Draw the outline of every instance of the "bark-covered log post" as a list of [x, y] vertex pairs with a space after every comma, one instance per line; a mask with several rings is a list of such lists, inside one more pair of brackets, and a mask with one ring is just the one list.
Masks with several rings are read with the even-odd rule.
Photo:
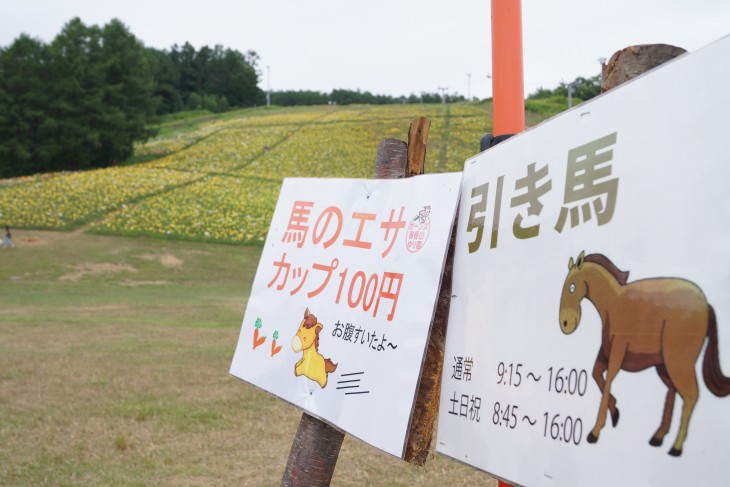
[[613, 54], [609, 60], [602, 67], [602, 76], [601, 91], [604, 92], [617, 86], [686, 52], [686, 50], [678, 47], [665, 44], [647, 44], [627, 47]]
[[[455, 243], [455, 222], [453, 228], [443, 272], [433, 320], [431, 324], [425, 357], [418, 386], [412, 419], [409, 430], [404, 459], [409, 463], [420, 466], [425, 464], [430, 448], [437, 419], [442, 372], [444, 359], [445, 339], [451, 296], [451, 280]], [[422, 117], [412, 122], [409, 134], [408, 157], [408, 175], [424, 174], [425, 153], [430, 120]]]
[[[407, 442], [405, 459], [411, 463], [424, 465], [431, 441], [437, 415], [445, 333], [450, 295], [450, 270], [453, 259], [453, 235], [452, 240], [438, 301], [435, 318], [431, 325], [431, 330]], [[302, 416], [281, 482], [281, 486], [325, 486], [330, 484], [344, 437], [344, 433], [305, 412]], [[411, 122], [408, 137], [409, 143], [394, 139], [384, 139], [379, 145], [376, 158], [375, 179], [398, 179], [424, 173], [427, 142], [431, 119], [420, 117]]]
[[294, 487], [321, 486], [329, 485], [331, 480], [344, 437], [344, 433], [305, 412], [302, 417], [292, 445], [282, 480], [281, 485]]

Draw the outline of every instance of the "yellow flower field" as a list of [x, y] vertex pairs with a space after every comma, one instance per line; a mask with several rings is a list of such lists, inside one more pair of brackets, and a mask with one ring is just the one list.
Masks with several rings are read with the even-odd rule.
[[[410, 122], [421, 114], [426, 113], [432, 120], [432, 127], [429, 138], [432, 144], [437, 145], [440, 134], [438, 127], [443, 121], [445, 110], [441, 105], [391, 105], [376, 108], [367, 106], [347, 107], [317, 119], [304, 127], [293, 137], [280, 147], [233, 173], [237, 174], [281, 179], [286, 176], [317, 177], [345, 177], [368, 178], [373, 176], [378, 143], [385, 138], [406, 139]], [[487, 125], [487, 113], [479, 109], [465, 112], [462, 116], [471, 123], [469, 137], [477, 127]], [[461, 171], [465, 157], [449, 165], [447, 171]], [[435, 156], [430, 156], [428, 166], [430, 171], [438, 171]], [[483, 132], [475, 136], [471, 156], [478, 151], [478, 142]]]
[[364, 122], [378, 120], [400, 120], [404, 122], [406, 132], [410, 121], [420, 116], [424, 116], [433, 119], [444, 116], [444, 108], [440, 105], [424, 105], [396, 104], [394, 105], [386, 105], [375, 107], [367, 105], [357, 105], [342, 107], [327, 117], [326, 120], [332, 122]]
[[134, 152], [136, 156], [153, 156], [162, 157], [180, 150], [195, 143], [217, 131], [221, 130], [221, 123], [208, 123], [193, 130], [183, 130], [170, 135], [154, 137], [146, 142], [135, 143]]
[[451, 111], [449, 134], [449, 141], [447, 149], [446, 163], [444, 169], [448, 171], [461, 171], [465, 160], [479, 152], [479, 145], [481, 137], [491, 129], [491, 114], [483, 109], [476, 108], [469, 106], [453, 105]]
[[254, 160], [248, 165], [235, 172], [237, 174], [281, 179], [285, 177], [347, 177], [368, 178], [373, 176], [378, 142], [384, 138], [403, 137], [403, 122], [327, 123], [323, 121], [303, 128], [285, 143], [264, 156]]
[[263, 243], [275, 207], [281, 182], [252, 178], [243, 178], [224, 176], [211, 176], [189, 185], [149, 198], [138, 204], [122, 208], [109, 217], [94, 225], [94, 231], [102, 233], [123, 234], [140, 234], [167, 237], [171, 236], [192, 239], [199, 239], [241, 243]]
[[329, 116], [338, 110], [335, 106], [312, 106], [310, 107], [293, 107], [282, 109], [272, 109], [262, 108], [257, 111], [247, 113], [245, 117], [229, 120], [235, 126], [244, 127], [274, 125], [301, 125], [310, 123], [320, 118]]
[[274, 126], [252, 127], [243, 129], [239, 128], [227, 127], [202, 140], [198, 143], [184, 150], [147, 164], [151, 167], [167, 168], [204, 173], [219, 172], [230, 172], [247, 163], [251, 160], [262, 155], [265, 151], [264, 147], [273, 147], [295, 133], [297, 129], [297, 125], [272, 125]]
[[213, 120], [195, 119], [195, 124], [179, 123], [181, 130], [175, 131], [176, 122], [167, 123], [164, 135], [136, 147], [136, 156], [161, 155], [159, 159], [141, 164], [75, 173], [62, 173], [0, 180], [0, 222], [22, 228], [68, 229], [91, 222], [93, 232], [135, 235], [141, 234], [178, 238], [243, 243], [260, 243], [265, 237], [283, 177], [373, 177], [378, 142], [386, 138], [406, 139], [410, 122], [419, 115], [427, 116], [432, 119], [427, 157], [427, 172], [461, 171], [465, 159], [479, 152], [479, 138], [489, 129], [489, 105], [460, 104], [448, 105], [425, 105], [353, 106], [342, 107], [332, 106], [245, 110], [222, 115]]
[[148, 169], [137, 166], [132, 166], [71, 173], [60, 173], [51, 177], [40, 178], [0, 189], [0, 221], [15, 227], [58, 229], [64, 229], [84, 223], [95, 217], [110, 211], [128, 202], [166, 190], [201, 176], [191, 173], [160, 169]]

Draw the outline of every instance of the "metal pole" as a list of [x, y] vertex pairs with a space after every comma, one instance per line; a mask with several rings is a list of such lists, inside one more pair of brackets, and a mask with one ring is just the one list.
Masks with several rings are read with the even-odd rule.
[[573, 102], [572, 104], [573, 88], [573, 83], [569, 83], [567, 86], [568, 92], [568, 108], [572, 108]]
[[271, 92], [270, 85], [270, 66], [268, 65], [266, 66], [267, 70], [267, 87], [266, 102], [266, 106], [269, 107], [270, 105], [270, 96]]

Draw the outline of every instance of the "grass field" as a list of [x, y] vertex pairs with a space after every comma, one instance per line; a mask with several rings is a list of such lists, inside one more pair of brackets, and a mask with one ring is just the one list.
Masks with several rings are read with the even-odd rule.
[[[375, 107], [319, 107], [245, 110], [219, 115], [203, 114], [171, 119], [161, 126], [158, 137], [136, 147], [135, 157], [126, 165], [99, 170], [0, 180], [0, 224], [11, 225], [16, 248], [0, 250], [0, 486], [165, 485], [278, 485], [302, 412], [227, 375], [247, 298], [282, 179], [288, 176], [371, 177], [378, 143], [382, 138], [406, 138], [410, 121], [421, 114], [432, 118], [427, 161], [427, 172], [460, 171], [466, 158], [476, 153], [481, 135], [489, 130], [490, 103], [446, 105], [406, 105]], [[415, 468], [347, 436], [334, 475], [333, 485], [496, 485], [489, 476], [435, 454], [423, 468]], [[531, 124], [541, 120], [539, 115], [527, 114]]]
[[[288, 404], [227, 375], [237, 341], [242, 315], [260, 251], [258, 247], [91, 235], [81, 232], [18, 231], [14, 232], [16, 248], [0, 250], [0, 486], [108, 486], [131, 485], [180, 486], [239, 485], [266, 486], [279, 484], [301, 413]], [[494, 485], [494, 481], [484, 474], [436, 454], [423, 468], [413, 467], [347, 436], [335, 471], [333, 485]]]

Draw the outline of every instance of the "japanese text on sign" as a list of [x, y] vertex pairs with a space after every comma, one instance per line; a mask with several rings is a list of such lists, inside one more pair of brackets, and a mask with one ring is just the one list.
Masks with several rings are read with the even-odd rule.
[[[310, 201], [294, 201], [288, 224], [281, 241], [301, 249], [308, 245], [321, 246], [326, 249], [339, 242], [343, 246], [372, 251], [373, 242], [367, 239], [368, 227], [374, 226], [382, 230], [383, 248], [377, 250], [382, 260], [390, 253], [397, 239], [401, 229], [405, 228], [406, 222], [403, 218], [404, 208], [390, 209], [388, 218], [377, 222], [378, 217], [376, 213], [354, 212], [349, 217], [357, 223], [357, 232], [347, 238], [341, 235], [345, 216], [338, 206], [327, 206], [315, 218], [311, 218], [315, 203]], [[334, 301], [338, 305], [342, 300], [351, 308], [372, 311], [372, 316], [377, 317], [383, 301], [387, 302], [387, 320], [392, 321], [395, 315], [399, 295], [404, 277], [403, 273], [385, 271], [381, 274], [375, 273], [370, 274], [361, 269], [343, 268], [337, 275], [337, 289]], [[273, 261], [272, 265], [275, 269], [273, 276], [267, 285], [268, 289], [274, 286], [277, 291], [287, 291], [293, 296], [302, 291], [310, 299], [325, 291], [340, 260], [335, 256], [329, 263], [312, 263], [311, 268], [304, 268], [287, 261], [287, 253], [283, 252], [280, 260]], [[318, 277], [309, 279], [310, 270]]]
[[[558, 219], [554, 226], [555, 231], [562, 233], [569, 218], [571, 228], [590, 220], [595, 216], [598, 225], [606, 225], [611, 219], [615, 210], [618, 188], [618, 178], [611, 178], [613, 151], [610, 147], [616, 144], [617, 133], [615, 132], [573, 149], [569, 150], [563, 202]], [[540, 223], [527, 224], [526, 220], [531, 217], [533, 221], [540, 216], [543, 208], [540, 198], [552, 190], [552, 181], [549, 177], [549, 164], [538, 166], [538, 162], [527, 165], [527, 174], [515, 181], [514, 188], [516, 195], [510, 198], [510, 208], [527, 208], [519, 211], [514, 218], [512, 226], [513, 234], [517, 239], [527, 239], [537, 237], [540, 232]], [[473, 238], [468, 243], [469, 254], [476, 252], [481, 246], [490, 198], [492, 192], [490, 248], [496, 248], [498, 243], [504, 181], [504, 176], [500, 176], [494, 181], [490, 181], [477, 185], [470, 190], [472, 199], [466, 231], [474, 234]]]

